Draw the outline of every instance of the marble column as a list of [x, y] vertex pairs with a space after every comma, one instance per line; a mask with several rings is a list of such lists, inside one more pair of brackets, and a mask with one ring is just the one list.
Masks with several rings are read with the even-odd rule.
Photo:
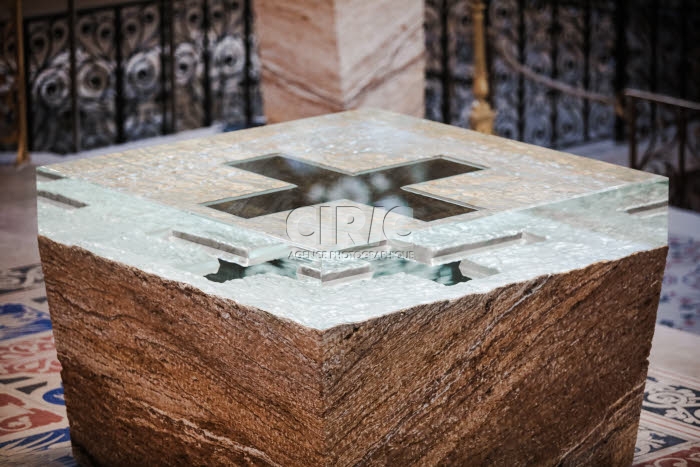
[[374, 107], [420, 117], [424, 116], [425, 70], [423, 20], [423, 0], [260, 0], [255, 2], [256, 22], [262, 68], [262, 85], [265, 113], [269, 122], [278, 122], [363, 107]]

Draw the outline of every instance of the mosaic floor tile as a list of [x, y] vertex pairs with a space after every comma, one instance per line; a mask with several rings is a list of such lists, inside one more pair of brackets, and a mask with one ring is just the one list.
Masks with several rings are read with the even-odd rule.
[[[25, 362], [30, 361], [50, 360], [52, 355], [55, 361], [56, 350], [52, 332], [49, 330], [30, 336], [22, 336], [17, 338], [0, 340], [0, 365], [20, 365]], [[33, 368], [26, 366], [18, 366], [18, 370], [0, 370], [0, 375], [12, 374], [19, 371], [32, 373], [51, 372], [55, 372], [60, 371], [60, 367], [56, 368], [51, 367], [43, 368], [40, 366]]]
[[665, 452], [654, 457], [634, 464], [634, 467], [695, 467], [700, 466], [700, 442], [695, 443], [689, 443], [682, 445], [677, 449], [675, 449], [671, 452]]
[[700, 429], [700, 389], [695, 389], [676, 384], [667, 384], [654, 377], [648, 377], [643, 405], [643, 409], [649, 412], [687, 424]]
[[0, 270], [0, 295], [24, 290], [36, 287], [43, 287], [43, 273], [39, 264], [25, 266], [16, 267], [5, 270]]
[[[21, 395], [18, 391], [4, 388], [0, 396], [0, 443], [15, 439], [28, 434], [42, 432], [46, 430], [64, 428], [67, 421], [64, 410], [52, 410], [46, 407], [47, 403], [42, 403], [38, 400]], [[57, 403], [53, 405], [60, 407]]]
[[1, 305], [0, 312], [0, 341], [28, 335], [51, 330], [51, 323], [49, 313], [24, 304], [12, 303]]
[[70, 467], [77, 466], [71, 452], [68, 428], [63, 428], [15, 440], [11, 442], [0, 444], [0, 464], [7, 466], [14, 466]]
[[669, 251], [657, 319], [660, 324], [700, 334], [700, 238], [684, 235], [673, 235], [669, 235]]

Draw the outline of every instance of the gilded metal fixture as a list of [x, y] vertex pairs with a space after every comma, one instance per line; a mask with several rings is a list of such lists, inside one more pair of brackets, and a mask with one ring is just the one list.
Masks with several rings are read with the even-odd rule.
[[471, 113], [469, 118], [470, 128], [479, 132], [489, 134], [493, 134], [496, 113], [491, 107], [488, 101], [489, 92], [488, 77], [486, 58], [486, 51], [484, 21], [484, 12], [485, 6], [482, 0], [473, 0], [471, 4], [473, 19], [474, 43], [474, 74], [473, 91], [475, 99], [472, 105]]

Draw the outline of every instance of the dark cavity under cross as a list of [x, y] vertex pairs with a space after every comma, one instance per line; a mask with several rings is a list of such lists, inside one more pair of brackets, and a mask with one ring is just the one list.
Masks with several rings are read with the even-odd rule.
[[400, 206], [412, 208], [414, 218], [424, 221], [431, 221], [474, 211], [473, 208], [407, 191], [404, 186], [479, 170], [480, 168], [438, 157], [403, 165], [366, 172], [353, 176], [324, 168], [282, 155], [273, 155], [229, 164], [237, 168], [296, 185], [287, 189], [230, 200], [208, 203], [208, 207], [246, 218], [251, 218], [344, 199], [389, 210]]

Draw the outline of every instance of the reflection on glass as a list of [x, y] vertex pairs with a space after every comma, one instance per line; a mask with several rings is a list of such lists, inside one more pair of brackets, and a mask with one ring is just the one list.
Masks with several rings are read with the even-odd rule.
[[375, 270], [374, 278], [398, 273], [402, 272], [420, 277], [448, 286], [463, 282], [467, 282], [471, 279], [463, 275], [459, 268], [459, 261], [435, 266], [430, 266], [413, 261], [402, 259], [394, 259], [390, 260], [383, 260], [372, 262]]
[[[413, 261], [402, 259], [380, 260], [372, 261], [373, 278], [401, 273], [409, 274], [433, 281], [448, 286], [463, 282], [470, 281], [469, 277], [463, 275], [459, 268], [459, 261], [435, 266], [430, 266]], [[219, 259], [219, 268], [217, 272], [204, 275], [208, 280], [221, 283], [261, 274], [271, 274], [295, 278], [298, 262], [281, 259], [271, 261], [258, 265], [245, 267], [237, 264]]]
[[230, 262], [224, 260], [218, 259], [219, 265], [218, 272], [205, 275], [208, 280], [221, 283], [236, 279], [240, 279], [260, 274], [273, 274], [295, 278], [296, 276], [296, 264], [290, 261], [281, 259], [270, 261], [262, 264], [246, 267]]
[[407, 165], [379, 170], [355, 176], [350, 176], [280, 155], [274, 155], [267, 157], [236, 163], [231, 165], [238, 168], [297, 185], [292, 189], [213, 204], [208, 206], [246, 219], [278, 212], [286, 211], [306, 206], [345, 199], [359, 203], [383, 208], [387, 210], [398, 207], [408, 207], [413, 209], [413, 217], [425, 221], [430, 221], [470, 212], [474, 209], [456, 204], [412, 193], [401, 188], [409, 185], [479, 170], [475, 167], [441, 158], [436, 158]]

